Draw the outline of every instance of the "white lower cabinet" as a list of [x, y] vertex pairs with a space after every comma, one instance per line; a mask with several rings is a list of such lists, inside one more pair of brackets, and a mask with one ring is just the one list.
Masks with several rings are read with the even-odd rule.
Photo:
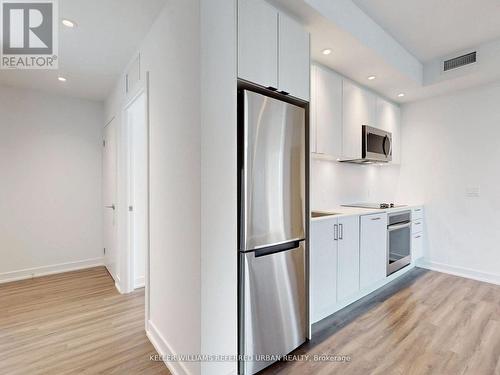
[[339, 227], [339, 237], [337, 251], [338, 256], [337, 263], [337, 298], [339, 302], [352, 296], [358, 292], [360, 288], [359, 279], [360, 252], [359, 251], [359, 216], [352, 216], [348, 217], [343, 217], [338, 219]]
[[424, 233], [423, 229], [424, 225], [423, 208], [421, 207], [417, 207], [412, 209], [412, 246], [411, 244], [412, 250], [412, 261], [414, 261], [422, 257], [423, 257], [423, 237]]
[[412, 234], [412, 255], [413, 261], [418, 259], [422, 257], [423, 255], [423, 235], [422, 233], [418, 233], [416, 234]]
[[311, 222], [310, 235], [310, 309], [312, 321], [316, 322], [333, 313], [335, 308], [337, 298], [336, 294], [337, 286], [337, 239], [338, 224], [337, 219], [327, 219], [323, 220]]
[[310, 273], [311, 277], [311, 316], [313, 321], [318, 321], [334, 313], [337, 303], [353, 295], [359, 291], [359, 216], [326, 219], [312, 222], [311, 229]]
[[387, 265], [387, 213], [362, 216], [360, 226], [360, 289], [367, 288], [386, 278]]
[[[311, 324], [319, 321], [379, 288], [390, 279], [387, 278], [387, 212], [382, 212], [377, 214], [330, 217], [311, 221], [310, 232], [310, 316]], [[412, 252], [413, 260], [420, 258], [423, 254], [423, 231], [412, 234]], [[424, 220], [422, 207], [412, 208], [413, 220], [422, 223], [421, 228]]]

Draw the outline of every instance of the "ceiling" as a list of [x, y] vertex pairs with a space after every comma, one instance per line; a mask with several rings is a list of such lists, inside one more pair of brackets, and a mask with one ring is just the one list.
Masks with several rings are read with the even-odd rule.
[[[441, 95], [500, 80], [500, 0], [327, 0], [267, 0], [305, 25], [311, 36], [311, 59], [320, 63], [369, 88], [395, 102], [404, 103]], [[446, 72], [442, 71], [443, 59], [455, 57], [461, 53], [470, 52], [472, 47], [478, 54], [478, 63]], [[322, 51], [327, 48], [332, 50], [331, 55], [323, 55]], [[367, 80], [370, 75], [375, 75], [377, 79]]]
[[[59, 25], [59, 69], [54, 71], [38, 70], [0, 70], [0, 85], [36, 89], [69, 96], [101, 101], [105, 99], [112, 89], [122, 71], [129, 62], [167, 0], [59, 0], [59, 17], [69, 19], [77, 23], [77, 27], [72, 29]], [[63, 83], [58, 81], [58, 76], [64, 76], [68, 81]]]
[[411, 53], [421, 61], [425, 62], [460, 51], [500, 38], [500, 0], [420, 0], [408, 1], [380, 0], [351, 0], [358, 6]]

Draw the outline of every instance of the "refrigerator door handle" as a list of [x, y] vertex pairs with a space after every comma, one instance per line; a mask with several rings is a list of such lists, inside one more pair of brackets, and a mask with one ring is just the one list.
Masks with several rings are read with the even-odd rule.
[[277, 245], [259, 249], [255, 251], [255, 257], [261, 257], [270, 255], [275, 254], [281, 252], [287, 251], [300, 247], [300, 242], [305, 241], [303, 240], [295, 240], [293, 241]]

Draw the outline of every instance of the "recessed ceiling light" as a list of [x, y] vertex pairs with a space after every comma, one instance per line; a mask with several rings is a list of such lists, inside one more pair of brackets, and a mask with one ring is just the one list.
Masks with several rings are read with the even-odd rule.
[[376, 78], [376, 76], [374, 75], [370, 75], [372, 76], [368, 76], [367, 79], [370, 80], [375, 80]]
[[400, 97], [404, 97], [406, 95], [404, 93], [400, 93], [396, 96]]
[[60, 82], [66, 82], [67, 80], [65, 77], [59, 76], [58, 79]]
[[75, 22], [68, 19], [63, 19], [62, 22], [63, 25], [69, 28], [74, 28], [76, 27], [76, 23]]
[[328, 55], [332, 53], [332, 49], [328, 48], [326, 50], [325, 48], [322, 52], [324, 55]]

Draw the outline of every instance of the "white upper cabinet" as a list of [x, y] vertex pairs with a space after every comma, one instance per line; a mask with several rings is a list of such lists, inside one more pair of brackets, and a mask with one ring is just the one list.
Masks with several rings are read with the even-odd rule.
[[343, 131], [342, 138], [343, 142], [342, 153], [343, 160], [356, 159], [362, 158], [362, 125], [376, 126], [376, 96], [371, 92], [357, 85], [350, 80], [344, 79], [343, 84]]
[[263, 0], [239, 0], [238, 5], [238, 77], [263, 86], [278, 89], [278, 11]]
[[238, 0], [238, 77], [253, 83], [280, 91], [301, 99], [308, 101], [310, 96], [310, 41], [309, 33], [297, 22], [285, 14], [279, 11], [263, 0]]
[[361, 289], [370, 287], [380, 281], [384, 280], [386, 276], [387, 264], [387, 213], [380, 214], [361, 216], [360, 235], [360, 287]]
[[315, 131], [313, 135], [315, 138], [315, 147], [312, 152], [320, 154], [325, 154], [334, 158], [340, 158], [342, 154], [342, 77], [327, 68], [317, 65], [313, 65], [311, 108], [311, 129]]
[[279, 90], [290, 94], [301, 99], [309, 100], [310, 92], [309, 82], [310, 68], [310, 39], [309, 34], [299, 23], [282, 13], [279, 13], [279, 57], [278, 80]]
[[384, 130], [392, 133], [392, 152], [393, 156], [392, 161], [393, 164], [400, 164], [401, 160], [401, 128], [400, 130], [401, 118], [400, 107], [382, 98], [378, 97], [377, 100], [377, 106], [375, 126]]

